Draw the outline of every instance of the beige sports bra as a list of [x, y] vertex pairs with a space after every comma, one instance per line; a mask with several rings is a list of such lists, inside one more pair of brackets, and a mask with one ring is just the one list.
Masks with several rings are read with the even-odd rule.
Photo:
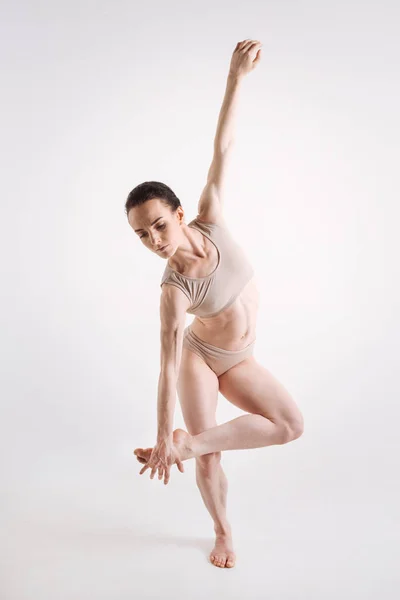
[[240, 245], [235, 241], [226, 227], [215, 223], [207, 223], [200, 221], [195, 218], [187, 225], [198, 230], [209, 239], [216, 246], [219, 257], [218, 265], [212, 273], [205, 277], [194, 278], [183, 275], [173, 269], [167, 264], [162, 276], [161, 285], [168, 284], [174, 285], [183, 291], [192, 303], [186, 312], [201, 317], [212, 317], [231, 305], [254, 274], [254, 271]]

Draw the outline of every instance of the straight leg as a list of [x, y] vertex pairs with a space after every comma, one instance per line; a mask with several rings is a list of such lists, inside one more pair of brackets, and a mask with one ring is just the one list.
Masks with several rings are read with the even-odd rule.
[[213, 453], [196, 459], [196, 481], [204, 503], [210, 514], [214, 522], [214, 529], [216, 536], [215, 546], [210, 554], [210, 559], [213, 564], [220, 567], [226, 567], [230, 568], [234, 566], [236, 558], [233, 548], [231, 528], [226, 515], [228, 482], [220, 462], [221, 453]]

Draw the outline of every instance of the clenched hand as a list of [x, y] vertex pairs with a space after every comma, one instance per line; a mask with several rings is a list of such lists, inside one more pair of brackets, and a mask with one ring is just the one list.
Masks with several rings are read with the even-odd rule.
[[232, 56], [229, 70], [230, 74], [241, 77], [247, 74], [253, 70], [261, 60], [261, 55], [262, 43], [256, 40], [245, 40], [241, 42], [238, 42]]

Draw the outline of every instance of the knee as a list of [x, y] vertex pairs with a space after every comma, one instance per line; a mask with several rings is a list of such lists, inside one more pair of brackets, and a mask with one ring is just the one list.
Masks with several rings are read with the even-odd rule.
[[304, 430], [304, 421], [301, 413], [295, 417], [289, 419], [282, 424], [282, 444], [287, 443], [299, 438], [303, 434]]
[[198, 468], [203, 474], [207, 474], [212, 473], [218, 468], [221, 460], [221, 452], [213, 452], [196, 458], [196, 464]]

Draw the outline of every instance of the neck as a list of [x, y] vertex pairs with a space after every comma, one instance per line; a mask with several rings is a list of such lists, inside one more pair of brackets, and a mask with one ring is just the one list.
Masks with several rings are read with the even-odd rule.
[[172, 257], [167, 261], [170, 267], [180, 272], [184, 272], [189, 267], [200, 258], [205, 258], [207, 255], [202, 234], [185, 224], [182, 224], [182, 241]]

